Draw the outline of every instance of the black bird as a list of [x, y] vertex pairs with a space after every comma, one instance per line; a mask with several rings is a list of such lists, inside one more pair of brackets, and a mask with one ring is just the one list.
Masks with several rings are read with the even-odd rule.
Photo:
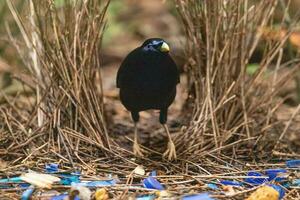
[[133, 151], [136, 156], [143, 156], [144, 150], [141, 149], [138, 142], [137, 129], [137, 124], [139, 120], [139, 112], [142, 111], [152, 109], [160, 110], [160, 114], [159, 121], [163, 126], [168, 136], [169, 141], [168, 144], [168, 148], [163, 155], [168, 157], [169, 160], [176, 159], [176, 153], [175, 146], [171, 138], [167, 125], [166, 126], [168, 108], [174, 100], [176, 93], [176, 86], [179, 82], [179, 73], [175, 63], [169, 54], [169, 46], [162, 38], [152, 38], [146, 40], [141, 46], [131, 51], [123, 61], [117, 73], [117, 87], [120, 88], [120, 99], [122, 103], [131, 113], [132, 118], [134, 122], [134, 140]]

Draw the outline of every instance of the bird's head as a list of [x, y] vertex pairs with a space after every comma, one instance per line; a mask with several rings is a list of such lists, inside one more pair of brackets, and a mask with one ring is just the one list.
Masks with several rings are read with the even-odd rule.
[[163, 39], [159, 38], [151, 38], [149, 39], [148, 39], [143, 43], [141, 47], [143, 50], [144, 51], [149, 52], [147, 51], [154, 52], [159, 52], [168, 53], [170, 51], [169, 46]]

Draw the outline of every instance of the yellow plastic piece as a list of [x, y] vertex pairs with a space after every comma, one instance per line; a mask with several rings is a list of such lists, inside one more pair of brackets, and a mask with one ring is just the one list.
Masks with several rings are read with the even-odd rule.
[[109, 198], [109, 196], [107, 190], [103, 188], [99, 189], [95, 192], [95, 200], [108, 200]]
[[279, 195], [278, 191], [277, 191], [273, 188], [268, 186], [264, 186], [259, 188], [249, 196], [246, 200], [277, 200], [279, 199]]

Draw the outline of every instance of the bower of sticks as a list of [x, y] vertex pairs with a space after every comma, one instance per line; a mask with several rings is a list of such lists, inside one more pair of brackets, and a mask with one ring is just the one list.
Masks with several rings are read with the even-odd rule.
[[[283, 168], [288, 180], [300, 180], [299, 162], [295, 169], [285, 163], [300, 160], [300, 105], [300, 58], [300, 17], [298, 0], [205, 0], [201, 1], [187, 0], [73, 0], [13, 0], [2, 0], [0, 4], [0, 179], [19, 176], [31, 170], [42, 173], [47, 164], [54, 163], [65, 172], [80, 171], [83, 179], [94, 181], [113, 176], [119, 181], [117, 185], [106, 187], [107, 199], [133, 199], [140, 195], [157, 195], [154, 199], [180, 199], [187, 194], [211, 193], [211, 199], [245, 199], [261, 185], [250, 187], [227, 188], [219, 181], [223, 179], [244, 183], [250, 170], [263, 173], [267, 169]], [[154, 110], [141, 112], [138, 130], [140, 143], [146, 154], [142, 157], [136, 157], [132, 149], [134, 133], [133, 123], [130, 114], [120, 102], [116, 79], [117, 71], [122, 61], [130, 51], [142, 44], [146, 38], [163, 37], [170, 45], [170, 53], [180, 70], [180, 83], [177, 87], [177, 97], [169, 109], [167, 124], [176, 147], [177, 159], [172, 161], [162, 157], [169, 141], [159, 121], [159, 113]], [[138, 186], [152, 171], [168, 193], [165, 198], [160, 196], [152, 190]], [[23, 189], [13, 184], [7, 188], [0, 180], [0, 199], [20, 199]], [[284, 187], [284, 199], [300, 199], [299, 184]], [[45, 189], [36, 188], [32, 199], [40, 199]], [[53, 185], [58, 192], [67, 191], [72, 187]], [[216, 185], [220, 189], [213, 189], [210, 184]], [[271, 182], [283, 188], [282, 183]]]

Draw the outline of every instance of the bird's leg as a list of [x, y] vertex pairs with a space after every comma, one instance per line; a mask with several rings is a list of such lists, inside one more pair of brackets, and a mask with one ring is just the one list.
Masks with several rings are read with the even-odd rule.
[[168, 138], [168, 147], [166, 151], [164, 152], [163, 156], [168, 158], [168, 160], [175, 160], [177, 158], [176, 153], [176, 149], [171, 137], [170, 134], [168, 127], [166, 124], [163, 124], [163, 126], [166, 132], [167, 132]]
[[141, 148], [138, 142], [138, 133], [137, 126], [137, 122], [135, 122], [134, 125], [134, 138], [133, 151], [135, 156], [143, 157], [144, 156], [143, 154], [144, 150], [142, 149]]

